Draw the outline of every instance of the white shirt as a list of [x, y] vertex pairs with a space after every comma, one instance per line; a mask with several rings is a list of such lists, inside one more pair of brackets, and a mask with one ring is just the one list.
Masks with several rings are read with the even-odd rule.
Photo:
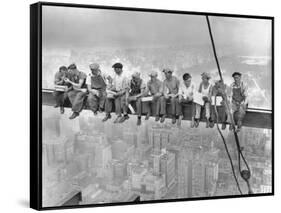
[[122, 75], [119, 75], [115, 74], [113, 80], [113, 87], [114, 87], [116, 91], [120, 91], [124, 89], [128, 88], [128, 80], [126, 76], [122, 73], [120, 74]]
[[211, 85], [210, 82], [208, 86], [205, 90], [203, 83], [202, 86], [202, 92], [201, 90], [202, 95], [208, 97], [209, 95]]
[[183, 98], [187, 99], [187, 97], [190, 98], [192, 98], [195, 90], [195, 84], [192, 82], [189, 87], [186, 87], [184, 83], [179, 89], [179, 95], [182, 95], [183, 97]]

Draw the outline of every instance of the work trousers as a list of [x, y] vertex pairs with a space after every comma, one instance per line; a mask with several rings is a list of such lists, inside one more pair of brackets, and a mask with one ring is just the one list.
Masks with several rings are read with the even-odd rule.
[[235, 102], [233, 101], [231, 105], [233, 111], [233, 115], [236, 114], [237, 116], [237, 121], [241, 121], [242, 122], [246, 114], [247, 106], [247, 105], [239, 103], [240, 102]]
[[205, 115], [206, 119], [210, 119], [210, 113], [211, 103], [209, 101], [205, 101], [204, 104], [204, 106], [202, 106], [198, 104], [196, 104], [196, 106], [195, 119], [200, 119], [201, 112], [201, 108], [204, 108], [205, 110]]
[[[136, 114], [139, 116], [143, 115], [142, 114], [142, 106], [141, 97], [136, 98], [133, 96], [129, 96], [128, 99], [128, 104], [134, 103], [135, 101], [136, 107]], [[126, 105], [125, 110], [127, 114], [127, 112], [128, 108]]]
[[154, 97], [152, 101], [146, 102], [142, 102], [142, 108], [145, 114], [153, 115], [152, 114], [152, 109], [155, 105], [155, 115], [158, 116], [160, 115], [161, 109], [160, 101], [160, 97]]
[[67, 97], [67, 93], [65, 92], [59, 91], [55, 91], [54, 90], [53, 95], [55, 99], [57, 107], [58, 106], [63, 106], [65, 101]]
[[87, 93], [85, 92], [74, 90], [72, 90], [67, 93], [68, 95], [68, 97], [72, 105], [72, 111], [75, 112], [80, 113], [82, 110], [84, 106], [85, 102], [85, 100]]
[[125, 114], [126, 114], [127, 110], [126, 101], [126, 96], [125, 94], [114, 98], [108, 98], [107, 96], [105, 103], [105, 112], [108, 114], [112, 112], [113, 104], [114, 102], [115, 107], [115, 111], [116, 115], [121, 116], [122, 112], [122, 109]]
[[94, 94], [91, 91], [89, 94], [87, 102], [88, 101], [89, 108], [94, 112], [95, 112], [99, 109], [104, 109], [105, 105], [106, 97], [106, 92], [104, 91], [99, 91], [99, 94], [98, 95]]
[[181, 111], [181, 105], [179, 103], [179, 99], [176, 97], [171, 98], [173, 97], [171, 97], [167, 98], [163, 96], [161, 96], [160, 99], [160, 115], [166, 115], [166, 103], [169, 99], [171, 106], [171, 114], [172, 116], [176, 116], [180, 115]]
[[195, 118], [193, 117], [195, 117], [196, 109], [196, 103], [193, 102], [189, 100], [185, 99], [181, 99], [180, 103], [179, 101], [180, 106], [179, 108], [180, 112], [179, 110], [179, 115], [181, 115], [182, 117], [183, 113], [183, 109], [185, 104], [191, 104], [191, 117]]
[[[229, 113], [227, 109], [225, 101], [223, 100], [221, 104], [221, 109], [220, 114], [218, 111], [218, 120], [222, 122], [223, 123], [228, 123], [231, 121], [229, 120], [231, 115]], [[215, 106], [211, 106], [211, 119], [212, 121], [216, 121], [216, 119]]]

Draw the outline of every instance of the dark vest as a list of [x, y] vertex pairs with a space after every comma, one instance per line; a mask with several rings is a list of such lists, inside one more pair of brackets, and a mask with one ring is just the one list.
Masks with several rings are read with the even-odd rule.
[[131, 88], [130, 95], [133, 95], [131, 96], [136, 95], [141, 93], [142, 78], [140, 81], [136, 82], [132, 80], [131, 79], [130, 88]]
[[[80, 72], [78, 75], [74, 74], [71, 74], [70, 79], [72, 81], [75, 83], [79, 83], [80, 77], [79, 76]], [[82, 88], [86, 88], [86, 79], [84, 79], [84, 81], [81, 87]]]
[[232, 100], [236, 102], [240, 103], [245, 100], [245, 96], [242, 95], [242, 88], [240, 87], [238, 88], [232, 88], [233, 91]]
[[97, 75], [95, 76], [91, 76], [91, 88], [94, 89], [101, 90], [105, 90], [106, 88], [106, 84], [102, 76], [101, 75]]

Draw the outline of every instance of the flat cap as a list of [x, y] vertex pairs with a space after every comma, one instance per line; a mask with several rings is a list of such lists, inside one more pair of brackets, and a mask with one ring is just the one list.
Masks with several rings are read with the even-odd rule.
[[77, 67], [75, 63], [73, 63], [69, 65], [68, 68], [69, 69], [77, 69]]
[[121, 68], [122, 70], [123, 66], [121, 63], [116, 63], [111, 67], [114, 68]]
[[170, 68], [164, 68], [162, 71], [165, 73], [171, 72], [172, 74], [173, 70]]
[[205, 72], [204, 71], [201, 75], [202, 77], [206, 77], [208, 79], [212, 78], [211, 77], [209, 73]]
[[158, 76], [158, 73], [155, 71], [151, 71], [149, 74], [149, 76]]
[[99, 64], [95, 63], [93, 63], [89, 65], [90, 69], [93, 70], [99, 70], [100, 68]]
[[67, 67], [65, 66], [61, 66], [60, 68], [59, 66], [59, 71], [67, 71]]
[[236, 76], [236, 75], [240, 76], [243, 75], [239, 72], [234, 72], [232, 75], [232, 77]]
[[137, 72], [137, 71], [133, 73], [132, 76], [133, 77], [140, 77], [140, 72]]

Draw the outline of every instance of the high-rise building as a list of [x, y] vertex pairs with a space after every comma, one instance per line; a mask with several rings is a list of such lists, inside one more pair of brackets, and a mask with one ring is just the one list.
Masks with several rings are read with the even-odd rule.
[[128, 146], [124, 141], [119, 139], [120, 140], [113, 141], [112, 146], [112, 158], [119, 160], [125, 159], [127, 156], [126, 157], [127, 151], [127, 146]]
[[206, 175], [205, 186], [206, 195], [209, 196], [213, 196], [215, 194], [217, 181], [218, 179], [218, 163], [208, 161], [210, 162], [206, 162], [206, 166], [205, 171]]
[[126, 167], [127, 167], [126, 163], [121, 161], [115, 160], [112, 162], [113, 168], [114, 179], [117, 181], [119, 181], [125, 179], [126, 175], [127, 177], [127, 172]]
[[156, 126], [157, 127], [152, 127], [148, 134], [149, 145], [152, 147], [153, 153], [158, 154], [162, 152], [162, 150], [166, 150], [167, 149], [167, 145], [170, 143], [170, 139], [172, 132], [170, 129], [168, 129]]
[[130, 146], [138, 147], [137, 146], [137, 134], [135, 132], [129, 131], [125, 131], [123, 134], [123, 138], [124, 142], [125, 142]]
[[193, 160], [192, 171], [192, 197], [201, 197], [205, 195], [205, 165], [203, 161], [201, 160], [197, 161], [196, 159], [194, 162]]
[[111, 145], [107, 143], [104, 142], [103, 137], [101, 137], [100, 140], [100, 142], [96, 144], [95, 155], [95, 161], [96, 167], [103, 169], [105, 169], [107, 165], [112, 159], [112, 152]]

